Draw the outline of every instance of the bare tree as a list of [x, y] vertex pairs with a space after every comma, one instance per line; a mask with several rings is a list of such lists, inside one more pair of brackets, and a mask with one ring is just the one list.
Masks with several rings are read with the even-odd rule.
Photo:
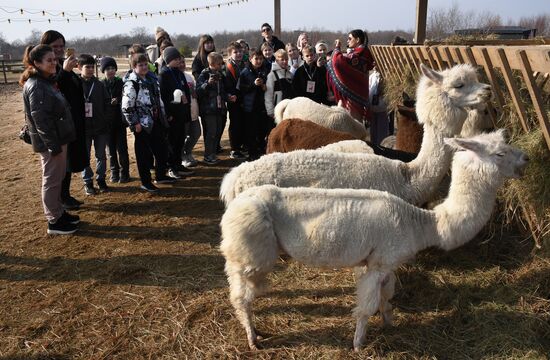
[[518, 25], [530, 29], [535, 29], [537, 30], [536, 34], [540, 36], [550, 36], [550, 14], [543, 14], [530, 17], [523, 17], [519, 20]]

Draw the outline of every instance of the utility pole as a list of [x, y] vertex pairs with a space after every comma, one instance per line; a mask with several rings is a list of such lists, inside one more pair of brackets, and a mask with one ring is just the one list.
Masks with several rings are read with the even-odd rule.
[[274, 0], [274, 34], [280, 36], [281, 30], [281, 0]]
[[416, 26], [414, 40], [414, 44], [423, 44], [425, 40], [426, 36], [426, 26], [427, 14], [428, 0], [416, 0]]

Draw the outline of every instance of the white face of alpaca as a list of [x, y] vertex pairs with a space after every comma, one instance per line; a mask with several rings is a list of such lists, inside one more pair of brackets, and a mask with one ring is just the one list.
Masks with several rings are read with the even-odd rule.
[[484, 173], [489, 173], [494, 175], [499, 174], [503, 177], [508, 178], [517, 178], [521, 177], [528, 163], [529, 159], [525, 153], [518, 149], [507, 144], [505, 138], [505, 133], [502, 129], [490, 133], [478, 135], [474, 137], [466, 139], [457, 138], [445, 139], [446, 143], [458, 150], [457, 156], [473, 165], [478, 165]]
[[474, 107], [482, 103], [486, 103], [491, 97], [491, 86], [478, 81], [475, 69], [469, 65], [457, 65], [450, 69], [441, 72], [437, 72], [422, 65], [422, 72], [438, 86], [440, 86], [442, 90], [454, 106], [461, 108], [470, 107]]

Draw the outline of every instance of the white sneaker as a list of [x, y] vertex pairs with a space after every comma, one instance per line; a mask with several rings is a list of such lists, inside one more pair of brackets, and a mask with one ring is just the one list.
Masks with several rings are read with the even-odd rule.
[[182, 177], [179, 173], [171, 170], [168, 171], [168, 176], [175, 179], [181, 179]]
[[195, 167], [196, 167], [198, 163], [196, 159], [192, 156], [194, 155], [188, 154], [190, 155], [185, 155], [182, 159], [182, 165], [186, 167], [186, 168]]

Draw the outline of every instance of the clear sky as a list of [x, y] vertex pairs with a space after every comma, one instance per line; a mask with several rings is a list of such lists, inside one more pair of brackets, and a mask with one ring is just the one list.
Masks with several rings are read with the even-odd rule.
[[[96, 37], [108, 34], [128, 33], [133, 28], [143, 26], [152, 32], [158, 24], [170, 33], [196, 34], [256, 29], [264, 22], [273, 23], [273, 0], [250, 0], [239, 4], [179, 15], [144, 17], [132, 19], [80, 22], [52, 22], [51, 24], [38, 22], [8, 23], [2, 21], [8, 19], [48, 19], [40, 14], [30, 15], [8, 14], [0, 10], [0, 32], [9, 42], [18, 39], [24, 40], [35, 29], [41, 31], [52, 29], [62, 32], [67, 39], [78, 36]], [[370, 31], [402, 29], [407, 30], [414, 29], [416, 6], [416, 0], [339, 0], [335, 1], [319, 0], [315, 1], [281, 0], [282, 27], [286, 30], [312, 29], [345, 30], [360, 28]], [[0, 0], [0, 7], [12, 10], [20, 8], [28, 9], [76, 12], [126, 12], [172, 10], [215, 4], [226, 0], [188, 0], [184, 1], [168, 0], [159, 1], [117, 0], [70, 1], [66, 0], [47, 1], [41, 0]], [[524, 16], [531, 16], [550, 12], [550, 0], [461, 0], [455, 2], [464, 13], [472, 10], [476, 12], [490, 11], [501, 16], [504, 22], [510, 19], [515, 21]], [[453, 0], [428, 0], [428, 9], [452, 7]]]

